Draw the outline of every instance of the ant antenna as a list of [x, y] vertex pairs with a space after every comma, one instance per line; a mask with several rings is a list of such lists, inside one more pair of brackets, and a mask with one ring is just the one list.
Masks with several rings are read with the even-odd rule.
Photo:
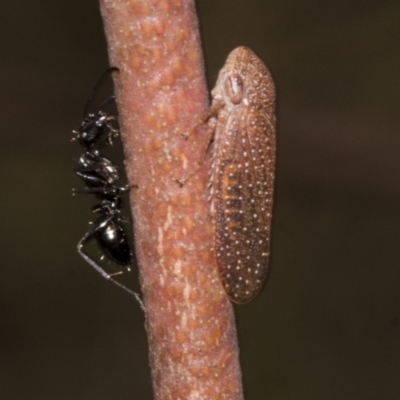
[[[92, 103], [94, 98], [97, 94], [101, 86], [107, 77], [113, 73], [111, 72], [119, 72], [119, 68], [115, 67], [110, 67], [102, 74], [95, 86], [86, 104], [83, 117], [85, 118], [88, 114], [88, 111]], [[113, 95], [108, 98], [101, 104], [100, 109], [112, 101], [115, 100], [115, 96]]]

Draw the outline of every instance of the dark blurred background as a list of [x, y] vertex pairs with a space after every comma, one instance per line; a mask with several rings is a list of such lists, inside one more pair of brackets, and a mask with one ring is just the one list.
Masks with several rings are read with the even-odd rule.
[[[376, 0], [322, 1], [215, 0], [197, 2], [210, 87], [230, 50], [239, 45], [249, 45], [268, 65], [278, 88], [278, 171], [274, 220], [272, 269], [266, 289], [254, 302], [236, 308], [246, 400], [278, 400], [400, 399], [400, 249], [398, 235], [400, 227], [400, 112], [400, 2]], [[1, 128], [0, 165], [1, 183], [0, 374], [0, 399], [9, 400], [152, 399], [142, 312], [131, 298], [96, 274], [74, 251], [77, 242], [89, 225], [91, 199], [71, 196], [70, 188], [81, 185], [73, 173], [80, 148], [70, 142], [71, 130], [79, 125], [84, 105], [97, 78], [108, 66], [106, 47], [97, 1], [3, 0], [1, 10], [0, 73]], [[137, 286], [135, 270], [130, 279]]]

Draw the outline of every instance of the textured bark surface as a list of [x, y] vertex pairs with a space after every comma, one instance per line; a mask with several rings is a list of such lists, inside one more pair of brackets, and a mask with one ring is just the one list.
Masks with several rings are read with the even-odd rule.
[[196, 167], [207, 139], [200, 127], [186, 142], [181, 134], [194, 126], [207, 107], [207, 95], [197, 21], [192, 0], [100, 0], [109, 49], [111, 65], [118, 67], [121, 73], [115, 75], [117, 100], [120, 116], [121, 130], [125, 148], [127, 173], [130, 183], [139, 187], [131, 190], [131, 202], [134, 219], [135, 244], [146, 311], [146, 326], [148, 334], [154, 394], [156, 400], [225, 399], [234, 400], [243, 398], [233, 309], [223, 289], [218, 277], [213, 247], [212, 227], [207, 198], [207, 188], [209, 161], [181, 188], [175, 180], [189, 175]]

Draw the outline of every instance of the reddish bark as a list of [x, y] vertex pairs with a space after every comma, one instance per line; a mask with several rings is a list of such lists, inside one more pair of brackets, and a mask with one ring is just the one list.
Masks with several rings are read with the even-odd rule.
[[207, 108], [207, 95], [196, 15], [193, 0], [100, 0], [109, 50], [111, 65], [119, 67], [121, 73], [115, 74], [117, 99], [129, 182], [139, 186], [130, 193], [134, 221], [136, 250], [146, 313], [146, 327], [148, 332], [154, 393], [154, 398], [158, 400], [221, 399], [238, 400], [243, 398], [233, 309], [223, 289], [218, 277], [213, 247], [213, 238], [207, 198], [207, 188], [209, 161], [181, 188], [175, 181], [193, 172], [202, 156], [201, 152], [207, 139], [200, 127], [186, 142], [180, 133], [190, 130]]

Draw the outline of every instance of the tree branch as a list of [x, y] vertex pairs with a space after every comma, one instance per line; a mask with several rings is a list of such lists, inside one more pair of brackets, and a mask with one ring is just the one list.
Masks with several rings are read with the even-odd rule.
[[108, 44], [111, 65], [120, 68], [120, 73], [115, 75], [117, 100], [126, 157], [126, 166], [129, 182], [139, 187], [131, 190], [130, 196], [134, 221], [135, 245], [146, 312], [146, 326], [148, 334], [154, 393], [154, 398], [158, 400], [221, 399], [238, 400], [243, 398], [233, 309], [219, 281], [213, 247], [213, 236], [207, 197], [209, 161], [181, 188], [176, 181], [193, 171], [202, 157], [201, 151], [207, 139], [201, 127], [186, 141], [181, 134], [191, 129], [207, 108], [207, 94], [197, 21], [193, 0], [100, 0]]

